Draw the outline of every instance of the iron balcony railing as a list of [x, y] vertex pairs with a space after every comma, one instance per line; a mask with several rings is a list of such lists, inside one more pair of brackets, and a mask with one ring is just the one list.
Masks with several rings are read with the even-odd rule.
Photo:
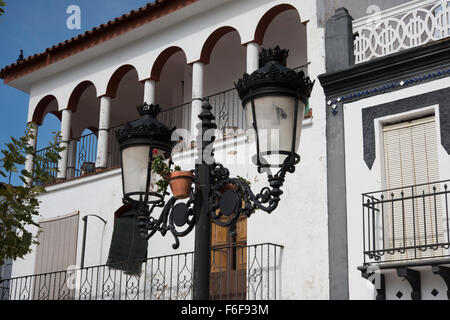
[[[58, 163], [54, 162], [47, 161], [45, 162], [40, 162], [39, 164], [42, 169], [48, 169], [48, 171], [51, 175], [53, 178], [53, 180], [56, 180], [57, 176]], [[47, 152], [51, 150], [52, 147], [48, 147], [44, 149], [42, 149], [36, 152], [39, 156], [44, 157]]]
[[449, 198], [449, 180], [440, 182], [422, 184], [363, 194], [362, 198], [363, 218], [363, 242], [364, 264], [383, 263], [416, 260], [423, 260], [450, 257]]
[[[1, 280], [0, 285], [0, 300], [193, 300], [193, 276], [194, 252], [152, 258], [137, 264], [137, 268], [141, 273], [131, 274], [121, 271], [125, 269], [123, 263], [120, 270], [105, 265]], [[220, 300], [275, 300], [279, 297], [280, 265], [282, 246], [269, 243], [249, 246], [235, 246], [212, 249], [211, 256], [210, 298]], [[131, 268], [127, 268], [136, 270], [136, 264]]]
[[67, 175], [67, 179], [77, 178], [84, 175], [94, 173], [95, 171], [95, 166], [97, 155], [98, 134], [99, 133], [95, 132], [75, 139], [73, 139], [69, 142], [68, 151]]

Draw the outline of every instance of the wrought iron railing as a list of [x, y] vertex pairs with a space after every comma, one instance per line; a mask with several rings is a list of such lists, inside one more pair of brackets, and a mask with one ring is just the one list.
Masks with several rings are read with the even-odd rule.
[[450, 195], [449, 186], [449, 181], [423, 184], [363, 194], [362, 198], [363, 218], [363, 242], [364, 264], [377, 263], [385, 263], [401, 261], [433, 259], [446, 257], [450, 257], [449, 199]]
[[[39, 162], [39, 166], [43, 169], [45, 170], [48, 169], [48, 173], [52, 176], [55, 181], [57, 177], [57, 175], [58, 163], [56, 162], [44, 161], [46, 162]], [[49, 151], [50, 151], [51, 147], [47, 147], [47, 148], [37, 151], [36, 154], [43, 158], [45, 158], [46, 153]]]
[[74, 139], [69, 142], [68, 152], [67, 175], [67, 179], [71, 179], [79, 177], [88, 174], [94, 173], [97, 154], [98, 133], [96, 132]]
[[353, 21], [353, 31], [356, 36], [354, 44], [355, 63], [361, 63], [379, 57], [403, 50], [419, 46], [437, 40], [450, 36], [450, 0], [417, 0], [408, 2], [399, 6], [375, 13], [366, 17]]
[[244, 130], [247, 129], [246, 119], [246, 115], [245, 111], [242, 107], [242, 103], [239, 97], [237, 90], [234, 88], [207, 97], [213, 109], [211, 111], [215, 117], [215, 121], [219, 131], [225, 135], [231, 134], [240, 129]]
[[[186, 253], [152, 258], [140, 263], [140, 274], [126, 274], [123, 269], [118, 270], [104, 265], [1, 280], [0, 285], [0, 300], [192, 300], [193, 273], [194, 253]], [[212, 249], [211, 258], [211, 285], [210, 295], [212, 299], [232, 300], [236, 299], [249, 300], [275, 300], [280, 296], [277, 292], [280, 279], [280, 260], [282, 247], [274, 244], [261, 244], [250, 246], [236, 246]]]

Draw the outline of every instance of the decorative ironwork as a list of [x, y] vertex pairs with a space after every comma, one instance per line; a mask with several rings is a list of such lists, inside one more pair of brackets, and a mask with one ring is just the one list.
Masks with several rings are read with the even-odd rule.
[[[163, 237], [170, 231], [174, 238], [175, 242], [173, 245], [173, 249], [178, 249], [180, 244], [179, 238], [187, 236], [193, 229], [195, 225], [195, 215], [193, 207], [195, 201], [194, 197], [194, 193], [191, 189], [190, 198], [187, 203], [181, 202], [177, 204], [177, 200], [174, 196], [164, 205], [164, 199], [155, 203], [148, 209], [144, 209], [140, 211], [142, 215], [138, 216], [138, 220], [140, 221], [139, 226], [141, 229], [141, 233], [145, 238], [150, 239], [156, 232], [160, 232]], [[164, 207], [158, 218], [156, 219], [151, 215], [156, 207]], [[177, 230], [177, 228], [183, 228], [184, 226], [188, 227], [184, 230]]]
[[353, 32], [357, 35], [354, 41], [354, 47], [355, 63], [360, 63], [407, 49], [423, 45], [432, 41], [439, 40], [449, 36], [450, 32], [449, 7], [450, 1], [446, 0], [439, 0], [435, 1], [415, 1], [411, 4], [409, 3], [380, 12], [361, 19], [353, 21]]
[[441, 182], [422, 184], [370, 193], [362, 194], [364, 249], [364, 264], [426, 259], [448, 257], [450, 256], [450, 251], [449, 188], [449, 180]]
[[[257, 209], [271, 214], [278, 206], [282, 193], [281, 188], [284, 184], [286, 173], [294, 173], [296, 164], [300, 161], [299, 155], [290, 155], [286, 159], [278, 173], [274, 175], [269, 175], [268, 181], [270, 186], [262, 189], [259, 194], [254, 194], [247, 182], [237, 178], [230, 178], [228, 170], [222, 164], [214, 163], [209, 165], [211, 178], [209, 205], [209, 214], [213, 222], [222, 227], [230, 227], [230, 231], [233, 235], [236, 230], [236, 225], [240, 216], [250, 217]], [[172, 248], [176, 249], [180, 246], [179, 238], [187, 236], [194, 229], [200, 205], [194, 206], [199, 198], [199, 193], [197, 189], [191, 190], [190, 197], [187, 203], [180, 203], [176, 205], [177, 199], [171, 198], [166, 204], [165, 197], [168, 193], [164, 191], [161, 199], [150, 206], [143, 206], [139, 208], [141, 214], [138, 218], [142, 235], [148, 240], [158, 232], [164, 237], [170, 231], [175, 240]], [[203, 110], [199, 117], [202, 121], [201, 128], [205, 131], [218, 128], [213, 121], [215, 118], [211, 112], [212, 107], [206, 98], [202, 106]], [[206, 139], [202, 134], [203, 140], [198, 152], [203, 155], [206, 148], [216, 139], [213, 135]], [[164, 207], [158, 218], [151, 216], [157, 207]], [[236, 190], [222, 191], [226, 185], [236, 186]], [[198, 174], [197, 169], [193, 171], [197, 181]], [[229, 218], [225, 223], [222, 218], [225, 216]], [[176, 228], [187, 228], [181, 231]]]
[[[152, 258], [142, 263], [141, 275], [130, 275], [125, 272], [111, 269], [107, 266], [97, 266], [31, 276], [0, 280], [0, 300], [191, 300], [193, 284], [193, 252]], [[278, 282], [280, 278], [280, 259], [282, 247], [274, 244], [261, 244], [250, 246], [237, 246], [211, 249], [226, 255], [236, 255], [236, 265], [243, 271], [237, 274], [229, 273], [225, 270], [218, 270], [215, 277], [211, 277], [211, 295], [216, 299], [233, 299], [237, 297], [248, 300], [277, 299]], [[213, 259], [210, 267], [214, 269]]]
[[[289, 50], [281, 49], [278, 46], [273, 49], [262, 49], [260, 56], [260, 64], [261, 68], [251, 74], [245, 73], [242, 79], [239, 79], [235, 86], [242, 101], [245, 103], [249, 95], [254, 95], [254, 90], [259, 90], [264, 91], [268, 85], [275, 83], [277, 87], [288, 89], [298, 94], [299, 97], [303, 99], [305, 104], [309, 103], [306, 99], [310, 97], [314, 84], [305, 74], [303, 70], [298, 71], [286, 67], [286, 60]], [[272, 61], [278, 63], [268, 63]]]

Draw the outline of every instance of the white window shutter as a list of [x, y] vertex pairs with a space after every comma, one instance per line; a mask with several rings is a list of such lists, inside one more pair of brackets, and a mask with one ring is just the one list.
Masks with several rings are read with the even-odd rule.
[[[433, 185], [437, 187], [436, 192], [440, 191], [440, 184], [431, 184], [439, 181], [439, 172], [437, 148], [435, 116], [391, 125], [386, 125], [383, 129], [384, 140], [385, 174], [386, 189], [391, 190], [383, 195], [388, 199], [398, 199], [385, 205], [385, 231], [388, 248], [410, 247], [434, 243], [438, 240], [443, 240], [442, 205], [438, 198], [435, 206]], [[442, 250], [433, 251], [429, 248], [425, 251], [409, 249], [404, 253], [397, 253], [393, 255], [387, 255], [386, 260], [400, 260], [438, 256], [443, 254]], [[422, 194], [431, 195], [424, 198], [401, 200], [409, 197]], [[421, 184], [428, 184], [423, 186], [417, 186]]]

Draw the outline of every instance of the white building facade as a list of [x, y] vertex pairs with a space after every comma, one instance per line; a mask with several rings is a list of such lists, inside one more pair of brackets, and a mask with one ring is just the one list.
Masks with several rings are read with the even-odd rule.
[[[156, 235], [148, 241], [147, 259], [137, 277], [106, 267], [115, 220], [120, 214], [123, 196], [119, 152], [114, 132], [125, 123], [139, 117], [135, 106], [145, 103], [159, 104], [163, 110], [158, 119], [171, 127], [184, 128], [184, 148], [173, 154], [173, 162], [187, 170], [194, 169], [194, 151], [190, 145], [195, 138], [202, 98], [209, 98], [218, 127], [215, 159], [230, 169], [231, 175], [243, 177], [251, 182], [252, 189], [259, 190], [267, 185], [266, 176], [258, 173], [250, 158], [255, 152], [254, 137], [245, 134], [246, 120], [234, 83], [246, 73], [257, 70], [259, 49], [278, 46], [289, 49], [288, 67], [300, 69], [317, 81], [309, 103], [311, 110], [305, 116], [299, 152], [302, 158], [296, 172], [287, 176], [280, 205], [273, 214], [256, 213], [238, 228], [238, 238], [230, 240], [222, 231], [213, 228], [212, 241], [219, 264], [211, 264], [211, 297], [217, 299], [403, 299], [416, 298], [447, 299], [445, 258], [448, 254], [448, 214], [446, 186], [449, 165], [445, 95], [449, 83], [444, 50], [448, 32], [442, 19], [436, 19], [433, 37], [407, 46], [368, 54], [363, 27], [367, 7], [366, 2], [339, 1], [261, 0], [161, 0], [109, 22], [93, 30], [1, 70], [5, 83], [30, 94], [28, 121], [40, 125], [50, 113], [61, 119], [62, 142], [65, 146], [54, 182], [41, 197], [39, 222], [43, 231], [31, 254], [13, 263], [11, 279], [2, 281], [2, 295], [9, 299], [192, 299], [194, 232], [182, 239], [179, 249], [172, 250], [173, 238]], [[417, 149], [422, 158], [433, 153], [435, 161], [422, 161], [435, 172], [412, 181], [402, 178], [426, 170], [419, 166], [408, 173], [387, 171], [386, 164], [396, 163], [405, 147], [401, 144], [389, 157], [384, 147], [394, 135], [407, 127], [435, 132], [434, 140], [408, 140], [410, 145], [434, 145], [434, 149]], [[447, 1], [398, 1], [387, 6], [380, 0], [383, 11], [375, 17], [383, 21], [411, 11], [428, 12], [427, 18], [448, 11]], [[419, 199], [418, 193], [426, 190], [417, 186], [414, 195], [403, 193], [415, 205], [403, 206], [384, 191], [427, 184], [427, 193]], [[420, 209], [425, 212], [425, 224], [396, 219]], [[394, 218], [393, 226], [383, 225], [382, 208], [386, 202], [386, 220]], [[411, 79], [425, 76], [427, 81], [410, 83]], [[427, 251], [439, 252], [431, 263]], [[222, 248], [230, 245], [235, 251], [222, 253]], [[362, 17], [352, 22], [352, 10]], [[375, 287], [361, 276], [361, 272], [370, 280], [375, 279]], [[394, 230], [392, 239], [382, 234]], [[383, 190], [376, 194], [365, 194], [374, 190]], [[396, 259], [387, 259], [390, 251]], [[420, 208], [419, 200], [427, 203]], [[404, 256], [414, 251], [416, 256]]]

